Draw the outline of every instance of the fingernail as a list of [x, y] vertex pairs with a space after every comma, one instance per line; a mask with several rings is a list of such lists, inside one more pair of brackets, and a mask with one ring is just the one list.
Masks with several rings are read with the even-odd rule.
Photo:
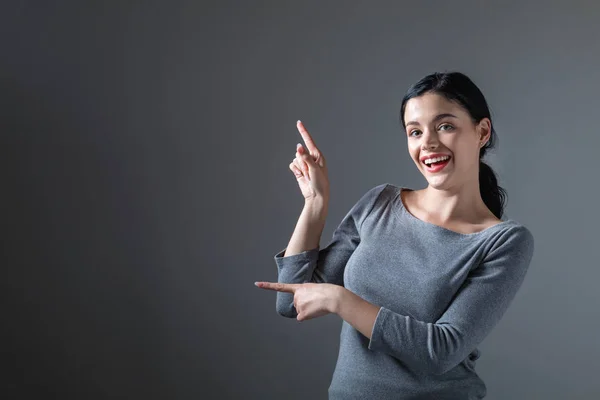
[[255, 284], [254, 282], [255, 286], [259, 286], [259, 282], [255, 282]]
[[300, 123], [301, 121], [302, 120], [298, 120], [297, 123]]

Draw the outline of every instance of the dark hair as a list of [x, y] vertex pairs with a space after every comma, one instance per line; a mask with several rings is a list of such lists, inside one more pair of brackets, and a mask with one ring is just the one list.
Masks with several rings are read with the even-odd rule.
[[[400, 122], [405, 130], [404, 116], [406, 104], [411, 99], [427, 93], [433, 93], [441, 95], [450, 101], [458, 103], [469, 113], [475, 124], [485, 118], [492, 119], [486, 99], [480, 90], [469, 77], [459, 72], [449, 72], [441, 73], [437, 72], [426, 76], [410, 87], [402, 101], [400, 116]], [[497, 135], [492, 124], [491, 135], [487, 143], [480, 150], [479, 177], [480, 193], [483, 201], [493, 214], [501, 220], [503, 213], [507, 195], [505, 190], [498, 185], [496, 174], [490, 166], [482, 161], [488, 149], [493, 148], [497, 139]]]

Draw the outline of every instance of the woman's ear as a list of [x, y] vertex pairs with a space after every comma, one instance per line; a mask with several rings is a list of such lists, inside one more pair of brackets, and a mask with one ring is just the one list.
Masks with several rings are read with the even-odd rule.
[[480, 143], [480, 147], [484, 147], [482, 146], [486, 144], [489, 139], [491, 135], [491, 122], [489, 118], [484, 118], [478, 123], [477, 128], [477, 130]]

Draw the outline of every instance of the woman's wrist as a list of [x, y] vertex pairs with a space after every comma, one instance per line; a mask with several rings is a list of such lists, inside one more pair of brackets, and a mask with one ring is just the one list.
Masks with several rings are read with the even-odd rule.
[[305, 201], [304, 208], [311, 220], [316, 220], [323, 221], [326, 219], [328, 211], [328, 203], [327, 199], [319, 198], [314, 198]]
[[339, 315], [341, 308], [344, 303], [345, 298], [347, 294], [347, 290], [345, 287], [337, 285], [331, 285], [334, 287], [332, 288], [333, 292], [331, 298], [330, 312]]

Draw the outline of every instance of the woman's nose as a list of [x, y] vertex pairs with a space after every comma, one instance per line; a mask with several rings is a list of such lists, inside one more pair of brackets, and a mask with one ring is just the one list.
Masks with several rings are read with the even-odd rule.
[[429, 148], [436, 147], [438, 144], [438, 139], [436, 134], [427, 131], [423, 133], [422, 138], [422, 144], [423, 148]]

